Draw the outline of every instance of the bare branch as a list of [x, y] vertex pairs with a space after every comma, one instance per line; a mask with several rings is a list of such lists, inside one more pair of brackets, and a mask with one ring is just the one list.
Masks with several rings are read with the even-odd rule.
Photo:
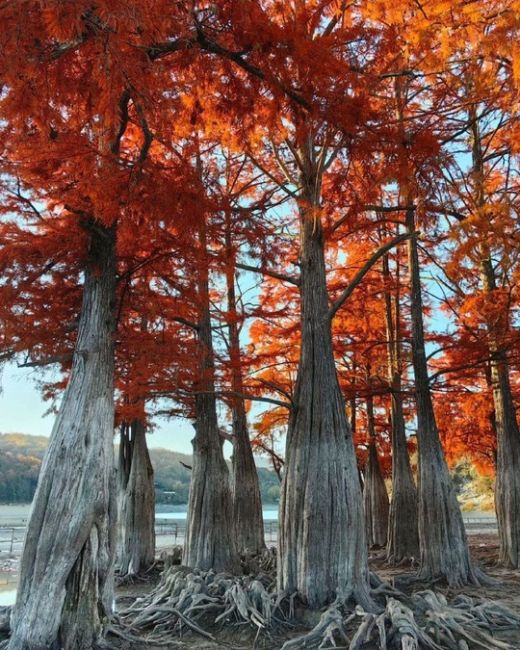
[[63, 353], [64, 354], [55, 355], [38, 360], [30, 361], [22, 363], [17, 364], [19, 368], [42, 367], [53, 364], [59, 363], [63, 363], [69, 361], [73, 358], [73, 352]]
[[300, 279], [294, 276], [288, 275], [271, 270], [264, 267], [256, 267], [249, 265], [241, 263], [237, 263], [236, 267], [240, 269], [257, 273], [278, 279], [292, 284], [296, 286], [300, 286]]
[[410, 233], [405, 233], [393, 239], [385, 245], [378, 249], [356, 274], [353, 279], [333, 304], [329, 310], [329, 319], [332, 320], [336, 313], [356, 288], [361, 282], [365, 276], [375, 264], [378, 260], [393, 248], [402, 242], [418, 234], [418, 233], [408, 234]]

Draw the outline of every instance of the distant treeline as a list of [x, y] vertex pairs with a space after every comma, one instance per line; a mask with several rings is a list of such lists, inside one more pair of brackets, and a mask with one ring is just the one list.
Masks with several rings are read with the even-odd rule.
[[[47, 437], [13, 433], [15, 434], [0, 434], [0, 503], [25, 503], [31, 501], [35, 491], [40, 467], [48, 442]], [[191, 456], [163, 449], [151, 449], [150, 453], [155, 472], [156, 500], [159, 503], [169, 503], [178, 505], [187, 503], [191, 472], [184, 465], [191, 466]], [[263, 503], [277, 503], [280, 493], [279, 482], [274, 472], [264, 468], [258, 468]]]

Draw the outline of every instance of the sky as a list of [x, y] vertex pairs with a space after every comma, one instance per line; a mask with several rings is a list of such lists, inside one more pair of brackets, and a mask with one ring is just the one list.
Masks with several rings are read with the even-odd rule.
[[[45, 415], [51, 404], [43, 400], [37, 382], [42, 377], [41, 372], [26, 368], [19, 368], [13, 364], [6, 364], [1, 372], [0, 415], [0, 433], [18, 433], [49, 436], [51, 432], [55, 416], [52, 413]], [[163, 419], [156, 418], [156, 423], [153, 431], [148, 437], [149, 446], [164, 448], [188, 454], [192, 453], [191, 441], [195, 432], [190, 423], [181, 418]], [[225, 455], [229, 458], [231, 450], [225, 446]]]

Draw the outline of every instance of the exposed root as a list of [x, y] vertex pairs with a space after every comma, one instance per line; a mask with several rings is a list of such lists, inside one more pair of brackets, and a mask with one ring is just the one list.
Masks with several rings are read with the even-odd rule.
[[138, 584], [136, 583], [146, 583], [149, 579], [146, 575], [142, 574], [136, 574], [131, 573], [124, 575], [115, 575], [115, 583], [116, 587]]
[[272, 577], [262, 574], [256, 577], [236, 577], [222, 573], [193, 571], [185, 567], [172, 567], [165, 572], [156, 588], [144, 597], [137, 599], [131, 606], [118, 612], [118, 620], [107, 630], [130, 642], [145, 639], [156, 644], [171, 643], [172, 634], [182, 634], [187, 629], [213, 641], [215, 637], [206, 631], [207, 627], [225, 623], [229, 625], [246, 623], [257, 629], [258, 633], [269, 630], [284, 617], [280, 606], [282, 601], [274, 591], [274, 582]]
[[[520, 616], [493, 601], [475, 600], [465, 596], [459, 596], [449, 605], [443, 595], [427, 590], [406, 598], [410, 607], [393, 597], [388, 598], [384, 612], [377, 614], [365, 611], [359, 606], [350, 614], [341, 603], [335, 603], [324, 612], [317, 625], [309, 633], [285, 643], [282, 650], [291, 650], [295, 648], [331, 648], [340, 646], [355, 650], [370, 647], [376, 647], [385, 650], [475, 650], [483, 648], [490, 650], [514, 650], [516, 646], [496, 638], [493, 634], [520, 629]], [[361, 622], [352, 625], [357, 616]]]
[[272, 547], [264, 549], [260, 554], [243, 555], [241, 558], [241, 564], [244, 574], [249, 574], [254, 575], [263, 574], [274, 575], [277, 567], [277, 562], [276, 549]]
[[6, 607], [2, 606], [0, 608], [0, 633], [8, 633], [10, 629], [10, 624], [11, 606]]
[[[520, 616], [493, 601], [473, 599], [459, 594], [449, 605], [444, 595], [430, 590], [419, 591], [409, 596], [371, 574], [369, 598], [371, 603], [378, 602], [378, 607], [369, 609], [356, 594], [351, 594], [351, 600], [338, 600], [323, 612], [315, 627], [303, 635], [286, 641], [281, 650], [293, 650], [301, 648], [346, 648], [353, 650], [376, 648], [384, 650], [513, 650], [518, 647], [496, 637], [520, 630]], [[152, 592], [135, 600], [128, 608], [118, 611], [118, 617], [107, 631], [118, 636], [131, 644], [147, 642], [159, 645], [175, 647], [172, 637], [190, 632], [215, 642], [214, 632], [221, 626], [250, 625], [252, 635], [269, 634], [278, 625], [289, 626], [294, 618], [296, 594], [276, 594], [271, 552], [267, 553], [251, 561], [248, 565], [272, 570], [270, 575], [261, 572], [256, 576], [233, 576], [223, 573], [197, 571], [181, 566], [172, 566], [163, 573], [159, 583]]]
[[347, 643], [349, 642], [344, 627], [344, 620], [338, 604], [335, 603], [331, 606], [322, 614], [318, 623], [310, 632], [304, 635], [288, 641], [284, 643], [282, 650], [289, 650], [303, 648], [317, 647], [321, 648], [337, 646], [336, 642], [337, 638], [341, 639]]
[[163, 564], [165, 570], [172, 566], [179, 565], [181, 564], [182, 560], [183, 547], [179, 545], [172, 547], [171, 552], [162, 551], [160, 555], [160, 560]]

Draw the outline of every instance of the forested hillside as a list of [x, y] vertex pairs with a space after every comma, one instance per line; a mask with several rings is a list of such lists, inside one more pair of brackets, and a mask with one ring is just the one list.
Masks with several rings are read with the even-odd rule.
[[31, 501], [35, 491], [42, 458], [49, 439], [42, 436], [30, 436], [17, 433], [11, 434], [0, 434], [0, 503], [23, 503]]
[[[0, 434], [0, 503], [25, 503], [31, 501], [35, 491], [42, 458], [48, 443], [48, 438], [17, 433]], [[151, 449], [150, 454], [155, 473], [156, 501], [160, 503], [183, 504], [187, 503], [191, 471], [181, 464], [192, 466], [192, 456], [163, 449]], [[278, 501], [279, 493], [279, 482], [274, 472], [264, 468], [258, 468], [263, 503], [273, 503]]]

